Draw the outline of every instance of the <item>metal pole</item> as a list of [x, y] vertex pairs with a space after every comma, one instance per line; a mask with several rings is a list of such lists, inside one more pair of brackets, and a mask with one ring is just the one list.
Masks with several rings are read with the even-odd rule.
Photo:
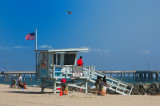
[[36, 38], [35, 43], [36, 43], [35, 46], [35, 50], [37, 50], [37, 27], [35, 30], [35, 40]]
[[[36, 63], [36, 81], [38, 79], [38, 75], [37, 66], [37, 51], [35, 51], [35, 55]], [[35, 30], [35, 50], [37, 50], [37, 27]]]

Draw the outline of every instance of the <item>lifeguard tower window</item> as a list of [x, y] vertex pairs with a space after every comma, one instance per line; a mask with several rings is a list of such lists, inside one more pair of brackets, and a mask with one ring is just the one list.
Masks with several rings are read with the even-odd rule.
[[53, 63], [51, 64], [56, 65], [56, 54], [53, 54]]
[[76, 56], [76, 54], [65, 54], [64, 57], [64, 65], [74, 65], [75, 60]]
[[57, 65], [60, 65], [60, 54], [58, 54]]

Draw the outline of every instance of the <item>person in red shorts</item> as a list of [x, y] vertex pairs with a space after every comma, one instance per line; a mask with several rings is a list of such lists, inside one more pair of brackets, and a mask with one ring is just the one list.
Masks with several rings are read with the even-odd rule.
[[78, 67], [79, 66], [83, 66], [84, 63], [82, 61], [82, 57], [81, 55], [77, 62]]

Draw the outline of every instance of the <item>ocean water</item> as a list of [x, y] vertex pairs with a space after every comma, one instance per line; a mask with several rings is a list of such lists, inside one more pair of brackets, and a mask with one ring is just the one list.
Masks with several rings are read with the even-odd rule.
[[[24, 77], [22, 75], [22, 82], [25, 83], [30, 86], [35, 85], [39, 86], [41, 83], [40, 79], [39, 81], [36, 81], [35, 76], [32, 76], [32, 81], [30, 76], [26, 76], [25, 78], [25, 82], [24, 79]], [[17, 81], [17, 78], [13, 76], [11, 76], [10, 81], [3, 81], [3, 76], [0, 76], [0, 84], [11, 84], [12, 80], [12, 79], [16, 79]]]

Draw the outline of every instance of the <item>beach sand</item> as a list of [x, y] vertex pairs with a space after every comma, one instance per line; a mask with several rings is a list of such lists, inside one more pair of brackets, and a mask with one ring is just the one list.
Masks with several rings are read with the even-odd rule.
[[17, 89], [9, 88], [9, 85], [6, 85], [0, 84], [0, 106], [160, 106], [160, 96], [155, 96], [137, 95], [126, 95], [128, 96], [120, 95], [114, 95], [108, 94], [105, 96], [98, 96], [94, 94], [87, 94], [80, 92], [70, 93], [67, 95], [63, 96], [59, 96], [59, 94], [56, 94], [50, 93], [54, 90], [50, 89], [45, 89], [45, 92], [47, 93], [42, 94], [40, 93], [41, 89], [42, 88], [34, 87], [30, 87], [26, 90]]

